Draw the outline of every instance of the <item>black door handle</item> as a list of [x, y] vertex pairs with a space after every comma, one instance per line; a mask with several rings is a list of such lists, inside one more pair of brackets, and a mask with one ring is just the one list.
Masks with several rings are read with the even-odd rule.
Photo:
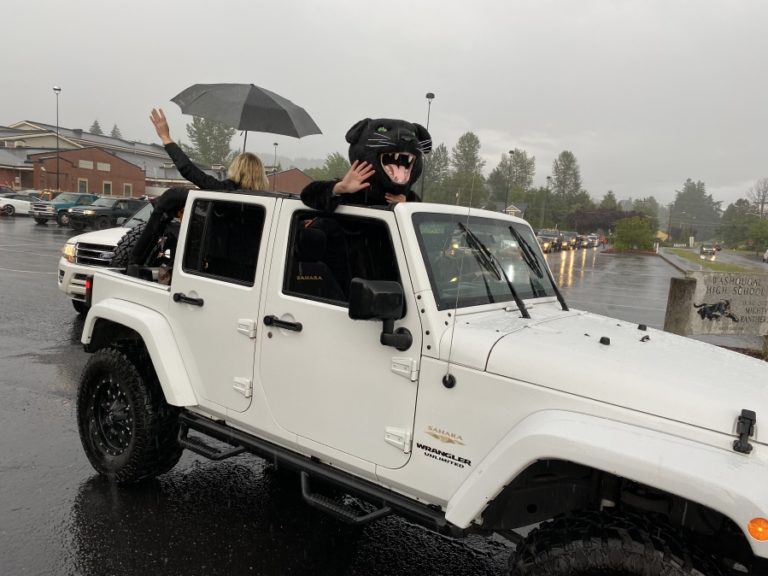
[[188, 297], [184, 294], [179, 292], [172, 295], [174, 302], [181, 302], [196, 306], [203, 306], [204, 302], [203, 298], [194, 298]]
[[264, 317], [264, 324], [267, 326], [273, 326], [281, 328], [292, 331], [301, 332], [303, 328], [302, 324], [299, 322], [291, 322], [282, 320], [273, 315], [269, 315]]

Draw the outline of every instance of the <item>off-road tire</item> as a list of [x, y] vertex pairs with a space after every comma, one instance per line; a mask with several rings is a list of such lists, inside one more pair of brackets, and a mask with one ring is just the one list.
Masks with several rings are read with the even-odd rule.
[[56, 221], [59, 226], [68, 226], [71, 220], [69, 214], [64, 210], [62, 210], [57, 213], [56, 217]]
[[2, 209], [3, 213], [7, 216], [14, 216], [16, 211], [14, 206], [9, 204], [5, 205]]
[[183, 451], [178, 442], [178, 409], [166, 403], [157, 379], [145, 354], [106, 348], [95, 353], [88, 362], [82, 374], [77, 397], [77, 415], [79, 435], [87, 457], [97, 472], [121, 484], [133, 483], [165, 473], [177, 463]]
[[139, 237], [140, 237], [146, 226], [146, 222], [141, 222], [129, 230], [118, 242], [115, 248], [113, 257], [111, 263], [111, 267], [125, 267], [128, 265], [129, 257]]
[[87, 314], [90, 308], [85, 302], [78, 300], [72, 300], [73, 307], [78, 314], [83, 315]]
[[34, 218], [35, 222], [39, 225], [46, 225], [48, 221], [48, 219], [46, 218]]
[[600, 574], [615, 576], [721, 576], [721, 572], [706, 555], [689, 547], [682, 536], [670, 526], [662, 522], [653, 522], [644, 516], [619, 513], [594, 511], [560, 517], [545, 523], [530, 533], [526, 539], [516, 547], [509, 564], [509, 576], [594, 576]]

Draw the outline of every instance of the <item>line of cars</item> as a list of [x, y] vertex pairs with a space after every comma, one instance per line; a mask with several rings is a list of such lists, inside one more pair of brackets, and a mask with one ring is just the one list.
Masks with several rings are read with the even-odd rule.
[[553, 229], [539, 229], [536, 234], [537, 239], [544, 253], [558, 252], [564, 250], [572, 250], [584, 248], [596, 248], [605, 242], [598, 234], [580, 235], [576, 232]]
[[85, 287], [87, 276], [93, 276], [94, 268], [110, 266], [115, 250], [121, 238], [132, 228], [147, 221], [153, 210], [152, 202], [144, 199], [117, 197], [101, 197], [96, 194], [64, 192], [46, 197], [45, 193], [35, 190], [15, 191], [6, 187], [0, 194], [0, 214], [8, 216], [25, 215], [31, 217], [39, 225], [46, 225], [50, 220], [61, 226], [68, 226], [76, 230], [94, 229], [94, 231], [70, 237], [63, 247], [58, 266], [57, 285], [71, 299], [74, 309], [80, 314], [87, 313], [88, 307], [85, 300]]

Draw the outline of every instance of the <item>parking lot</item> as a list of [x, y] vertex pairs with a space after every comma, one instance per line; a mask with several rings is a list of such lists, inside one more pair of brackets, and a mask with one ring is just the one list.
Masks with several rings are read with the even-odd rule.
[[[118, 488], [96, 476], [82, 452], [77, 433], [73, 403], [78, 377], [87, 358], [79, 342], [83, 321], [56, 286], [56, 267], [61, 246], [75, 231], [51, 223], [41, 227], [26, 217], [0, 218], [0, 419], [3, 423], [0, 445], [0, 573], [10, 575], [143, 574], [361, 574], [372, 575], [503, 574], [510, 544], [501, 539], [473, 538], [458, 542], [434, 535], [393, 516], [361, 530], [351, 529], [307, 507], [301, 499], [297, 479], [253, 457], [244, 455], [215, 465], [188, 453], [174, 470], [158, 480], [130, 488]], [[660, 327], [663, 321], [669, 277], [679, 272], [660, 258], [641, 256], [611, 256], [592, 249], [547, 255], [548, 261], [571, 306]]]

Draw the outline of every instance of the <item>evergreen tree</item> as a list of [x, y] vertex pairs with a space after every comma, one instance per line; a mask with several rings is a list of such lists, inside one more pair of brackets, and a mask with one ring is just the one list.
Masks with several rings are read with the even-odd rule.
[[111, 137], [116, 138], [122, 139], [122, 135], [120, 131], [120, 130], [116, 124], [114, 124], [112, 129], [111, 132]]
[[335, 152], [327, 155], [323, 166], [319, 168], [311, 168], [303, 171], [308, 175], [315, 180], [326, 180], [341, 179], [347, 173], [351, 166], [347, 158], [338, 152]]
[[102, 128], [101, 128], [98, 120], [95, 120], [88, 131], [92, 134], [98, 135], [102, 135], [104, 134]]
[[599, 206], [600, 209], [614, 210], [618, 209], [618, 203], [614, 193], [612, 190], [608, 190], [608, 191], [603, 198]]
[[499, 204], [509, 204], [524, 201], [527, 192], [531, 187], [535, 173], [535, 157], [529, 157], [524, 150], [515, 149], [509, 154], [503, 154], [499, 163], [490, 174], [488, 180], [492, 202]]
[[421, 178], [418, 183], [414, 186], [414, 190], [421, 195], [422, 200], [431, 202], [442, 203], [455, 203], [455, 198], [452, 198], [446, 187], [447, 182], [450, 175], [450, 160], [448, 151], [446, 146], [442, 143], [424, 157], [424, 166]]
[[231, 139], [238, 131], [219, 122], [195, 116], [192, 122], [186, 126], [187, 134], [193, 146], [182, 146], [193, 161], [207, 166], [222, 165], [228, 165], [237, 153], [230, 148]]
[[650, 225], [654, 233], [659, 230], [659, 215], [660, 207], [653, 195], [642, 199], [635, 200], [632, 207], [633, 211], [641, 214], [648, 219]]
[[565, 150], [553, 161], [553, 171], [551, 180], [552, 204], [548, 209], [551, 213], [555, 222], [561, 224], [567, 221], [567, 215], [580, 208], [585, 209], [593, 204], [587, 193], [582, 195], [582, 184], [578, 162], [572, 152]]
[[460, 137], [451, 154], [450, 163], [453, 170], [447, 186], [449, 193], [456, 199], [455, 203], [466, 206], [485, 207], [487, 200], [487, 194], [485, 188], [485, 178], [481, 172], [486, 162], [479, 157], [480, 142], [477, 136], [470, 131]]
[[759, 221], [759, 217], [754, 211], [752, 203], [748, 199], [742, 198], [729, 205], [723, 214], [717, 232], [718, 235], [727, 246], [734, 247], [746, 242], [750, 237], [750, 232], [752, 225]]
[[712, 196], [706, 193], [705, 184], [700, 181], [694, 182], [690, 178], [685, 181], [682, 191], [676, 191], [676, 196], [670, 219], [670, 234], [675, 239], [686, 239], [692, 236], [700, 240], [707, 240], [713, 237], [718, 227], [720, 218], [720, 203], [713, 200]]

